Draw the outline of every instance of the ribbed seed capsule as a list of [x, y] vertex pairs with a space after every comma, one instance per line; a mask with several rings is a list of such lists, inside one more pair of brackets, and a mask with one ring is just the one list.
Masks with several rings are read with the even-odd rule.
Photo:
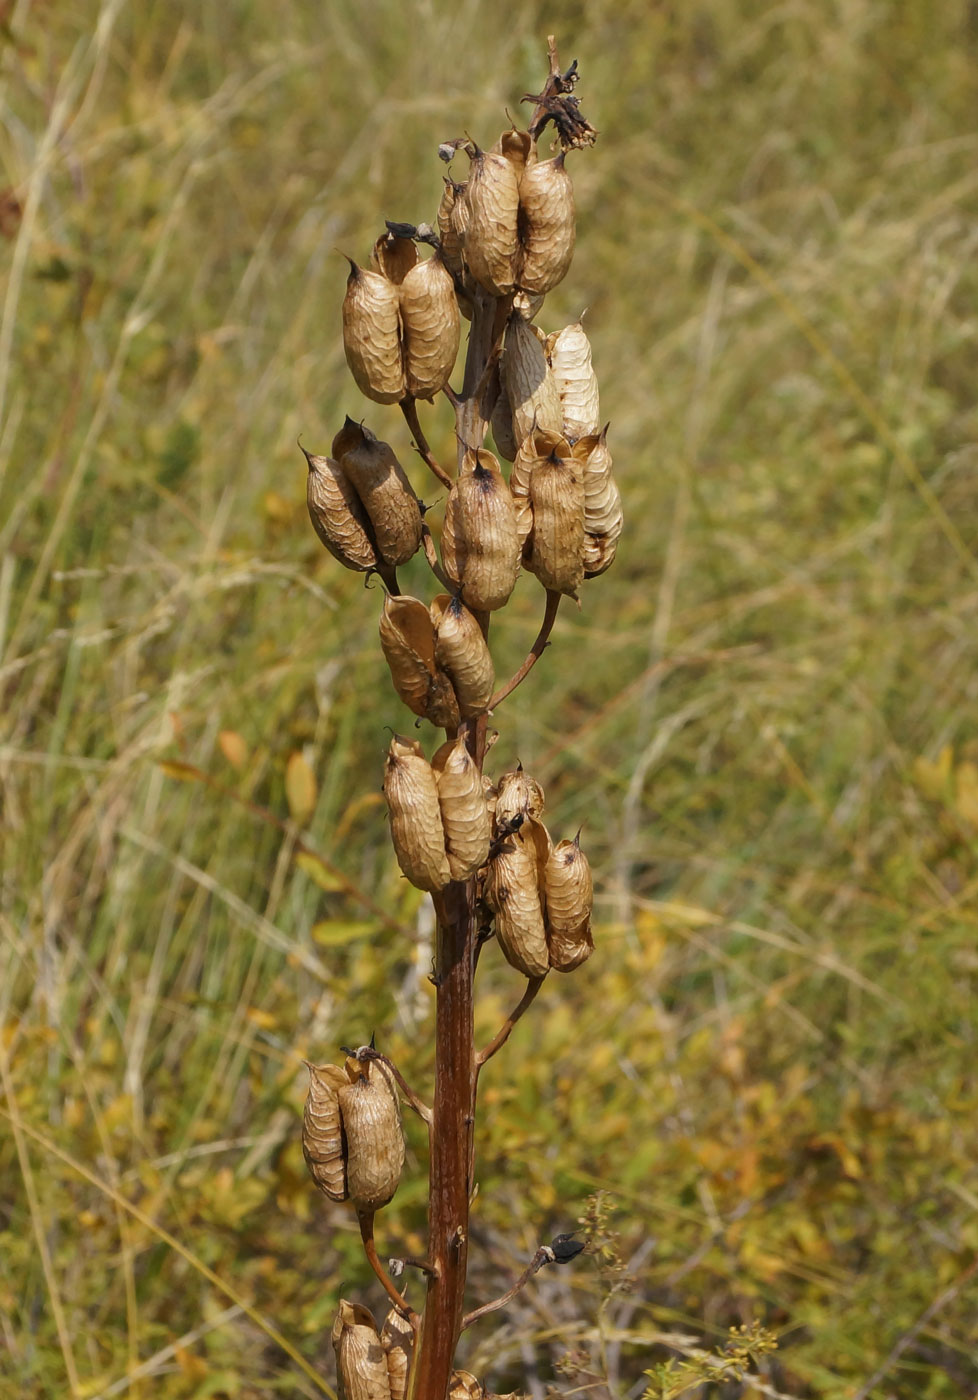
[[400, 324], [397, 288], [380, 273], [361, 268], [350, 259], [350, 270], [343, 307], [343, 339], [347, 361], [358, 387], [369, 398], [378, 403], [394, 403], [404, 397], [405, 387], [400, 341]]
[[444, 181], [445, 186], [437, 214], [437, 220], [442, 256], [449, 272], [456, 278], [461, 278], [464, 270], [463, 256], [464, 236], [468, 220], [468, 210], [465, 200], [466, 184], [454, 182], [446, 177]]
[[535, 327], [518, 316], [512, 316], [507, 326], [501, 374], [513, 416], [513, 436], [518, 446], [533, 428], [560, 432], [562, 427], [562, 412], [557, 386]]
[[591, 917], [593, 902], [593, 883], [589, 863], [579, 845], [579, 839], [560, 841], [550, 854], [545, 868], [544, 881], [548, 946], [551, 967], [561, 971], [571, 971], [588, 959], [594, 948], [591, 932]]
[[340, 1201], [347, 1199], [345, 1148], [338, 1093], [349, 1081], [343, 1069], [332, 1064], [320, 1066], [305, 1062], [311, 1076], [303, 1114], [302, 1149], [306, 1163], [315, 1183], [331, 1200]]
[[408, 273], [419, 263], [419, 255], [417, 247], [413, 239], [400, 237], [388, 231], [377, 240], [372, 251], [371, 260], [376, 270], [396, 287], [400, 287]]
[[544, 810], [545, 800], [542, 786], [524, 771], [520, 764], [517, 769], [504, 773], [499, 779], [496, 786], [495, 822], [497, 835], [509, 827], [517, 817], [539, 817]]
[[436, 253], [432, 258], [417, 263], [405, 276], [400, 287], [400, 305], [403, 335], [403, 351], [407, 391], [415, 397], [430, 400], [446, 385], [454, 367], [460, 340], [460, 318], [453, 280], [440, 254]]
[[514, 435], [512, 409], [505, 386], [500, 376], [499, 392], [491, 414], [490, 427], [496, 447], [500, 455], [512, 463], [519, 448]]
[[307, 484], [307, 504], [311, 521], [318, 537], [333, 556], [348, 569], [366, 571], [376, 567], [378, 560], [369, 519], [354, 489], [338, 463], [331, 458], [305, 453], [308, 467]]
[[390, 669], [395, 689], [402, 700], [416, 714], [441, 727], [455, 728], [459, 721], [458, 704], [451, 680], [436, 662], [434, 625], [429, 611], [421, 601], [407, 595], [387, 595], [382, 609], [379, 626], [381, 644]]
[[529, 493], [533, 516], [533, 528], [524, 553], [524, 562], [546, 588], [575, 597], [584, 577], [584, 492], [582, 466], [574, 458], [570, 445], [563, 438], [544, 459], [535, 460], [530, 476]]
[[391, 1400], [404, 1400], [406, 1393], [409, 1369], [414, 1343], [414, 1333], [410, 1323], [392, 1308], [386, 1318], [380, 1333], [381, 1344], [386, 1354]]
[[473, 159], [466, 191], [468, 224], [465, 235], [464, 256], [469, 272], [484, 289], [494, 296], [506, 295], [514, 289], [519, 251], [518, 229], [519, 171], [505, 155], [489, 151], [477, 151]]
[[[485, 889], [486, 902], [494, 913], [497, 939], [507, 962], [529, 978], [544, 976], [550, 966], [541, 894], [543, 872], [549, 855], [549, 838], [543, 825], [533, 817], [526, 817], [519, 829], [510, 835], [489, 863]], [[499, 822], [498, 801], [495, 821]]]
[[562, 280], [570, 267], [576, 236], [575, 208], [572, 182], [565, 168], [563, 151], [553, 159], [527, 166], [520, 184], [520, 225], [522, 253], [518, 282], [523, 290], [536, 294], [546, 294]]
[[453, 741], [448, 741], [434, 755], [432, 765], [436, 778], [441, 817], [449, 866], [453, 880], [464, 881], [479, 870], [487, 859], [491, 840], [490, 819], [479, 769], [467, 749], [464, 734]]
[[332, 1341], [336, 1358], [340, 1400], [391, 1400], [386, 1359], [372, 1314], [362, 1305], [341, 1300], [332, 1331]]
[[384, 791], [389, 811], [393, 846], [399, 867], [408, 880], [418, 888], [433, 893], [445, 887], [452, 878], [445, 846], [445, 837], [440, 810], [436, 777], [419, 743], [395, 734], [391, 741], [385, 768]]
[[378, 551], [384, 562], [394, 566], [405, 563], [418, 549], [421, 541], [422, 519], [419, 502], [402, 467], [388, 443], [381, 441], [367, 428], [347, 417], [343, 429], [333, 438], [332, 453], [356, 491], [370, 520]]
[[486, 1393], [481, 1383], [471, 1372], [456, 1370], [452, 1372], [450, 1383], [448, 1400], [484, 1400]]
[[347, 1148], [347, 1184], [350, 1199], [359, 1211], [373, 1211], [387, 1204], [395, 1193], [403, 1166], [405, 1152], [397, 1090], [389, 1068], [381, 1062], [375, 1060], [359, 1063], [359, 1076], [338, 1090], [338, 1094]]
[[590, 345], [581, 322], [576, 322], [549, 336], [547, 340], [547, 354], [557, 386], [562, 409], [564, 431], [568, 436], [575, 437], [598, 432], [600, 428], [600, 416], [598, 382], [592, 364]]
[[585, 532], [584, 569], [586, 578], [594, 577], [605, 571], [613, 561], [623, 526], [623, 515], [621, 497], [613, 475], [611, 455], [606, 442], [608, 424], [600, 434], [580, 438], [574, 448], [576, 456], [583, 455], [585, 506], [584, 524]]
[[494, 669], [490, 652], [481, 628], [473, 613], [458, 599], [442, 593], [431, 604], [430, 613], [435, 635], [435, 664], [449, 676], [455, 692], [460, 718], [467, 719], [482, 713], [487, 709], [494, 687]]
[[453, 485], [447, 502], [442, 541], [443, 562], [447, 574], [459, 588], [465, 605], [477, 611], [494, 610], [505, 605], [514, 587], [519, 568], [519, 549], [513, 498], [493, 455], [482, 449], [470, 450], [464, 455], [459, 476]]

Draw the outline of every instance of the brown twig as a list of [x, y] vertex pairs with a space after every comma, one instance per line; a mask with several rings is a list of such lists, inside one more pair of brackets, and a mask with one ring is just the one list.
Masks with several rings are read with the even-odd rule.
[[509, 1015], [496, 1035], [476, 1057], [477, 1074], [482, 1067], [507, 1041], [515, 1025], [532, 1003], [543, 984], [546, 974], [544, 976], [528, 979], [527, 986], [520, 1001]]
[[450, 489], [453, 481], [433, 456], [418, 419], [416, 398], [409, 395], [400, 401], [400, 407], [408, 427], [414, 438], [414, 445], [422, 459], [440, 482]]
[[437, 1277], [437, 1269], [427, 1261], [413, 1256], [401, 1256], [388, 1259], [388, 1268], [395, 1277], [399, 1277], [405, 1267], [413, 1267], [427, 1275], [433, 1277]]
[[362, 1242], [366, 1256], [375, 1274], [400, 1314], [410, 1322], [413, 1329], [417, 1330], [420, 1320], [419, 1316], [410, 1306], [399, 1292], [378, 1258], [373, 1233], [374, 1211], [358, 1211], [358, 1218]]
[[462, 1322], [463, 1330], [479, 1319], [500, 1309], [510, 1302], [513, 1298], [545, 1264], [556, 1262], [556, 1255], [550, 1246], [545, 1245], [539, 1247], [527, 1267], [509, 1290], [498, 1298], [466, 1314]]
[[434, 540], [430, 528], [423, 522], [422, 527], [422, 548], [429, 566], [437, 579], [445, 589], [451, 593], [456, 592], [456, 586], [448, 577], [438, 558]]
[[375, 1060], [381, 1062], [390, 1070], [406, 1099], [412, 1108], [424, 1122], [430, 1126], [432, 1119], [431, 1111], [410, 1087], [393, 1061], [386, 1055], [370, 1047], [360, 1047], [357, 1052], [357, 1058], [363, 1060]]
[[553, 590], [547, 590], [547, 598], [545, 614], [539, 633], [526, 659], [520, 668], [508, 682], [491, 697], [488, 708], [491, 711], [512, 693], [530, 672], [545, 649], [553, 627], [562, 594]]

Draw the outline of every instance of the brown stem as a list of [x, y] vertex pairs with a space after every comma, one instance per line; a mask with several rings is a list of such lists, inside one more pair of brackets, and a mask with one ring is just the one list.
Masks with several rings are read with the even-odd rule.
[[504, 1307], [546, 1263], [555, 1262], [554, 1250], [549, 1246], [541, 1246], [535, 1253], [528, 1266], [509, 1290], [498, 1298], [476, 1309], [465, 1316], [462, 1324], [463, 1330], [479, 1319]]
[[358, 1218], [364, 1250], [371, 1267], [400, 1314], [410, 1321], [413, 1328], [417, 1330], [419, 1320], [418, 1316], [399, 1292], [378, 1258], [373, 1233], [374, 1211], [358, 1211]]
[[508, 682], [491, 697], [489, 704], [490, 711], [508, 697], [530, 672], [545, 649], [553, 627], [562, 594], [553, 590], [547, 590], [547, 598], [545, 614], [539, 633], [526, 659], [520, 668]]
[[496, 1035], [475, 1058], [477, 1073], [482, 1067], [507, 1041], [515, 1025], [535, 999], [545, 980], [545, 976], [529, 979], [521, 1000], [509, 1015]]
[[429, 566], [437, 579], [448, 592], [455, 594], [456, 586], [448, 577], [438, 558], [432, 534], [429, 527], [422, 523], [422, 547]]
[[437, 1276], [437, 1271], [427, 1260], [423, 1260], [413, 1256], [400, 1256], [395, 1259], [388, 1259], [389, 1268], [396, 1264], [400, 1267], [394, 1271], [396, 1277], [406, 1267], [413, 1267], [429, 1276]]
[[452, 479], [439, 464], [432, 454], [418, 419], [416, 400], [410, 395], [399, 402], [402, 413], [415, 441], [416, 450], [439, 481], [449, 489], [452, 485]]

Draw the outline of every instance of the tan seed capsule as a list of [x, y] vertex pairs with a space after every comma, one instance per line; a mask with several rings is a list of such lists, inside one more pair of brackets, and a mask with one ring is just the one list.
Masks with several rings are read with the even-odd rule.
[[432, 767], [436, 776], [441, 816], [449, 865], [453, 880], [463, 881], [476, 873], [486, 861], [491, 841], [490, 820], [479, 770], [467, 749], [464, 734], [445, 744], [433, 756]]
[[614, 561], [617, 549], [617, 538], [609, 536], [594, 536], [586, 535], [584, 554], [584, 578], [588, 579], [596, 577], [604, 573]]
[[442, 539], [443, 562], [448, 575], [459, 588], [465, 605], [477, 611], [492, 611], [505, 605], [514, 587], [519, 568], [519, 549], [514, 501], [493, 454], [481, 449], [465, 452], [459, 476], [449, 493]]
[[518, 279], [520, 287], [531, 294], [546, 294], [562, 280], [570, 267], [576, 235], [575, 208], [572, 182], [565, 168], [563, 151], [553, 159], [533, 164], [526, 169], [520, 184], [520, 220], [522, 255]]
[[403, 333], [403, 349], [407, 391], [415, 397], [430, 400], [448, 383], [458, 352], [460, 336], [460, 318], [453, 280], [440, 255], [436, 255], [415, 265], [405, 276], [400, 288], [400, 304]]
[[378, 403], [394, 403], [404, 397], [405, 387], [400, 341], [400, 321], [397, 288], [379, 273], [361, 268], [350, 259], [350, 270], [343, 307], [343, 339], [347, 361], [358, 387], [369, 398]]
[[464, 254], [467, 267], [477, 283], [494, 296], [506, 295], [514, 289], [519, 249], [518, 233], [519, 171], [505, 155], [489, 151], [477, 151], [473, 159], [466, 192], [468, 223], [465, 236]]
[[576, 598], [584, 575], [584, 497], [583, 474], [566, 440], [561, 440], [546, 457], [535, 462], [530, 476], [529, 493], [533, 516], [532, 533], [524, 550], [524, 562], [546, 588]]
[[[507, 962], [530, 979], [545, 975], [550, 966], [541, 896], [542, 876], [549, 854], [549, 838], [543, 825], [534, 818], [526, 817], [519, 829], [510, 835], [489, 863], [484, 898], [494, 914], [497, 939]], [[499, 803], [495, 818], [499, 822]]]
[[503, 774], [498, 780], [495, 813], [497, 835], [510, 827], [516, 818], [539, 817], [544, 810], [545, 800], [542, 786], [524, 771], [521, 764], [517, 769]]
[[414, 1333], [410, 1323], [392, 1308], [386, 1318], [380, 1333], [381, 1344], [386, 1354], [391, 1400], [405, 1400], [409, 1368], [414, 1344]]
[[417, 247], [412, 238], [402, 238], [388, 231], [378, 239], [373, 248], [371, 260], [375, 269], [396, 287], [400, 287], [408, 274], [418, 264], [419, 256]]
[[535, 327], [518, 316], [512, 316], [507, 326], [501, 374], [513, 415], [513, 436], [518, 446], [533, 428], [560, 432], [562, 427], [562, 412], [557, 386]]
[[512, 409], [505, 386], [500, 378], [499, 392], [491, 414], [490, 427], [496, 447], [501, 456], [512, 463], [519, 448], [514, 435]]
[[340, 1400], [391, 1400], [386, 1355], [382, 1347], [372, 1314], [362, 1305], [341, 1300], [332, 1331], [332, 1341], [336, 1358]]
[[379, 627], [381, 644], [390, 669], [395, 689], [402, 700], [416, 714], [444, 728], [456, 728], [459, 721], [458, 704], [450, 678], [436, 662], [434, 626], [429, 611], [421, 601], [406, 595], [388, 595], [382, 609]]
[[574, 446], [574, 455], [583, 460], [585, 503], [584, 525], [585, 531], [584, 569], [586, 578], [594, 577], [605, 571], [613, 561], [623, 526], [623, 515], [621, 497], [613, 475], [611, 455], [607, 447], [607, 425], [600, 435], [589, 435], [578, 440]]
[[446, 177], [444, 181], [444, 190], [437, 214], [437, 222], [443, 259], [448, 270], [456, 278], [460, 279], [464, 273], [463, 252], [465, 231], [468, 220], [468, 211], [465, 199], [466, 185], [454, 182]]
[[593, 901], [593, 881], [588, 861], [576, 840], [559, 842], [550, 855], [545, 868], [544, 880], [548, 945], [551, 966], [560, 971], [571, 971], [588, 959], [594, 948], [591, 932], [591, 917]]
[[483, 1386], [473, 1374], [463, 1370], [456, 1370], [452, 1372], [450, 1383], [448, 1400], [484, 1400], [486, 1393]]
[[544, 295], [533, 295], [521, 289], [513, 295], [513, 312], [523, 320], [528, 322], [532, 322], [544, 303]]
[[577, 322], [548, 337], [547, 354], [557, 386], [562, 409], [564, 431], [570, 438], [598, 432], [600, 427], [600, 416], [598, 382], [593, 369], [590, 345], [581, 322]]
[[338, 1093], [347, 1147], [347, 1183], [350, 1199], [359, 1211], [374, 1211], [387, 1204], [395, 1193], [403, 1166], [405, 1152], [397, 1090], [389, 1068], [377, 1060], [361, 1063], [359, 1078], [339, 1089]]
[[371, 522], [378, 551], [384, 562], [394, 566], [405, 563], [420, 548], [422, 521], [420, 505], [401, 464], [388, 444], [379, 440], [369, 429], [347, 417], [343, 428], [333, 439], [332, 454], [355, 489]]
[[357, 494], [338, 463], [330, 458], [305, 453], [308, 466], [307, 485], [307, 503], [311, 521], [318, 537], [333, 556], [348, 569], [364, 571], [376, 568], [378, 561], [369, 519]]
[[445, 846], [445, 837], [440, 810], [436, 777], [419, 743], [395, 734], [391, 741], [385, 768], [384, 793], [388, 806], [393, 844], [398, 865], [408, 880], [418, 888], [433, 893], [445, 887], [452, 878]]
[[449, 676], [457, 698], [460, 717], [466, 719], [482, 713], [487, 709], [494, 685], [494, 670], [491, 655], [482, 630], [474, 615], [459, 599], [443, 594], [436, 597], [431, 605], [430, 612], [435, 634], [435, 664]]
[[339, 1089], [348, 1084], [348, 1077], [342, 1069], [334, 1065], [316, 1066], [306, 1061], [310, 1079], [303, 1115], [302, 1146], [304, 1158], [315, 1183], [331, 1200], [340, 1201], [347, 1199], [345, 1148], [338, 1094]]

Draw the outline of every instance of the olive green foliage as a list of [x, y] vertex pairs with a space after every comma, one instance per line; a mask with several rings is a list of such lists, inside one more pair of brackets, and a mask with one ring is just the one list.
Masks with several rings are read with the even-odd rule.
[[[326, 1060], [372, 1034], [422, 1093], [430, 1092], [432, 1006], [429, 905], [396, 871], [379, 794], [387, 727], [408, 728], [375, 637], [380, 595], [322, 551], [306, 518], [304, 446], [322, 452], [348, 412], [392, 442], [437, 518], [445, 493], [414, 459], [398, 412], [364, 403], [347, 374], [339, 332], [347, 253], [364, 262], [383, 219], [432, 220], [442, 184], [437, 142], [467, 133], [487, 144], [543, 80], [547, 30], [582, 68], [581, 106], [602, 134], [594, 151], [569, 157], [580, 213], [575, 264], [540, 318], [550, 331], [586, 312], [627, 522], [615, 567], [561, 614], [546, 657], [498, 714], [492, 773], [520, 759], [545, 784], [555, 840], [579, 828], [597, 876], [596, 956], [572, 978], [555, 975], [483, 1078], [471, 1305], [502, 1292], [540, 1244], [590, 1212], [591, 1253], [539, 1274], [510, 1307], [473, 1327], [460, 1358], [502, 1390], [539, 1384], [597, 1397], [699, 1393], [950, 1400], [978, 1390], [978, 951], [978, 484], [977, 19], [965, 0], [744, 0], [395, 4], [17, 0], [0, 27], [0, 840], [0, 1390], [20, 1396], [254, 1397], [332, 1393], [328, 1327], [341, 1287], [382, 1307], [346, 1207], [328, 1207], [305, 1176], [298, 1142], [304, 1056]], [[412, 1119], [403, 1188], [377, 1224], [382, 1255], [423, 1249], [426, 1155]], [[543, 591], [526, 576], [493, 635], [499, 676], [520, 664], [542, 615]], [[479, 965], [478, 1033], [490, 1038], [522, 986], [490, 944]], [[421, 407], [436, 455], [452, 458], [451, 412]], [[421, 560], [401, 583], [431, 596]]]

